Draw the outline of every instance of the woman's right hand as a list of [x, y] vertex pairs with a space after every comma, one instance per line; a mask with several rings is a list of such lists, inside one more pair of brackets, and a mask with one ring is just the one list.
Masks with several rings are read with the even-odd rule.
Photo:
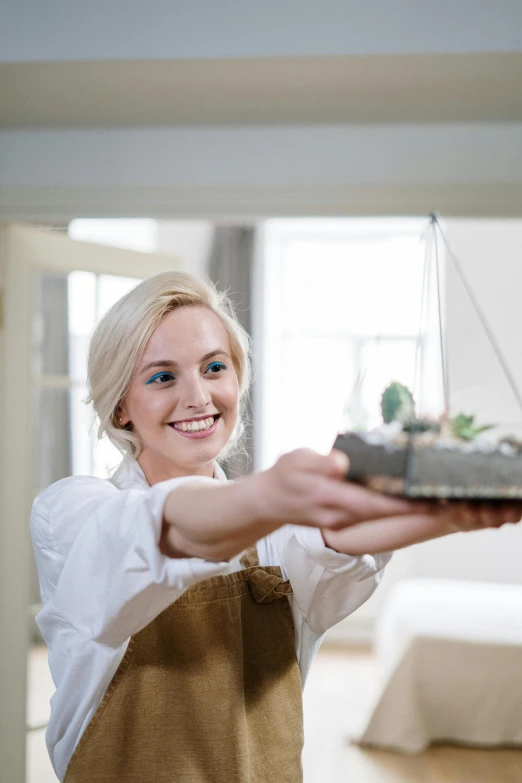
[[305, 447], [283, 454], [272, 467], [249, 478], [258, 486], [252, 486], [256, 493], [259, 515], [271, 525], [297, 524], [335, 530], [365, 521], [433, 511], [433, 504], [385, 495], [345, 480], [349, 465], [349, 459], [343, 452], [334, 449], [326, 456]]

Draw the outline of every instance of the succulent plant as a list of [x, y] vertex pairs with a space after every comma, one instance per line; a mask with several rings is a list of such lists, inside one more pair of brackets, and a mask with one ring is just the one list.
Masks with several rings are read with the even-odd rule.
[[416, 417], [414, 398], [410, 390], [404, 385], [398, 382], [393, 382], [384, 390], [381, 400], [381, 408], [383, 420], [386, 424], [397, 421], [401, 423], [405, 432], [420, 433], [429, 431], [442, 432], [464, 441], [471, 441], [479, 434], [489, 429], [495, 425], [489, 425], [475, 426], [475, 415], [459, 414], [450, 419], [443, 417], [438, 421]]
[[415, 419], [415, 406], [413, 396], [409, 389], [398, 382], [393, 382], [384, 390], [381, 400], [381, 408], [383, 420], [387, 424], [397, 420], [402, 423], [409, 422]]
[[478, 434], [491, 428], [494, 425], [483, 425], [478, 427], [474, 426], [475, 415], [472, 415], [459, 414], [449, 421], [453, 436], [462, 440], [470, 441], [474, 439]]

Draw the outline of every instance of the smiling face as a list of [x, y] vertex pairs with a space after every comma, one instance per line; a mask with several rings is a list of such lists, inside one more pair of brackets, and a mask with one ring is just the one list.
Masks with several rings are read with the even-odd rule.
[[169, 478], [193, 474], [213, 476], [213, 462], [231, 437], [238, 416], [239, 394], [238, 378], [230, 355], [231, 351], [228, 333], [217, 315], [204, 306], [184, 306], [169, 312], [162, 320], [150, 338], [119, 411], [122, 427], [130, 421], [143, 446], [138, 460], [150, 485]]

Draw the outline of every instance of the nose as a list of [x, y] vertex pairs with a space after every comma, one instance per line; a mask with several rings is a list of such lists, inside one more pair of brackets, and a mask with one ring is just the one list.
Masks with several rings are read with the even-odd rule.
[[182, 401], [185, 408], [190, 409], [204, 410], [211, 401], [210, 391], [204, 379], [198, 374], [187, 379], [183, 389]]

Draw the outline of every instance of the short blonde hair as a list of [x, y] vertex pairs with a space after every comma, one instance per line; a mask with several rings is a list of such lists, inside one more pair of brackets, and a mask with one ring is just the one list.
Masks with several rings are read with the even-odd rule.
[[126, 459], [137, 458], [141, 450], [141, 441], [130, 425], [122, 426], [118, 423], [117, 409], [126, 395], [135, 372], [150, 338], [164, 316], [171, 311], [184, 306], [205, 306], [218, 316], [229, 336], [232, 360], [239, 382], [239, 415], [232, 436], [219, 456], [220, 461], [239, 451], [244, 434], [247, 416], [247, 401], [251, 376], [251, 338], [238, 320], [232, 303], [225, 292], [220, 292], [207, 276], [196, 276], [182, 271], [166, 271], [146, 279], [115, 303], [100, 320], [90, 341], [87, 372], [88, 378], [88, 403], [92, 403], [98, 422], [98, 438], [106, 435]]

